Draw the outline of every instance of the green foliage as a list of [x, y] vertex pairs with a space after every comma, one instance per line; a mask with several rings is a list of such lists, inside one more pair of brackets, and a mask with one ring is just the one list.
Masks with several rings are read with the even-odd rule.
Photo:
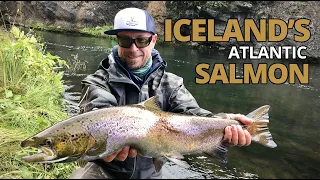
[[[57, 66], [67, 66], [66, 62], [58, 57], [45, 52], [42, 44], [37, 42], [37, 40], [34, 36], [30, 35], [30, 37], [26, 36], [23, 31], [20, 31], [17, 27], [13, 26], [8, 35], [3, 37], [9, 37], [0, 44], [1, 48], [0, 53], [2, 55], [0, 61], [0, 72], [3, 72], [0, 83], [0, 102], [1, 106], [0, 117], [0, 122], [4, 122], [16, 127], [22, 127], [34, 132], [52, 124], [59, 119], [64, 118], [66, 113], [61, 111], [61, 105], [63, 105], [63, 101], [61, 99], [61, 94], [64, 90], [62, 84], [63, 72], [57, 72], [53, 69]], [[4, 30], [1, 34], [5, 35]]]
[[104, 30], [105, 31], [112, 29], [113, 29], [113, 26], [109, 26], [108, 25], [104, 26], [99, 26], [91, 28], [85, 28], [77, 30], [80, 32], [80, 33], [92, 36], [99, 37], [105, 37], [112, 38], [113, 36], [108, 35], [104, 34]]
[[35, 22], [31, 21], [31, 22], [27, 20], [25, 25], [26, 27], [30, 27], [34, 29], [37, 29], [43, 31], [48, 31], [63, 32], [61, 33], [66, 32], [71, 32], [74, 31], [70, 28], [53, 25], [50, 25], [44, 24], [41, 22]]
[[55, 72], [51, 69], [57, 65], [60, 66], [67, 65], [64, 60], [62, 60], [57, 56], [53, 56], [49, 53], [45, 54], [44, 45], [37, 42], [37, 40], [34, 36], [30, 35], [25, 35], [23, 31], [20, 31], [17, 27], [13, 26], [8, 34], [5, 30], [0, 30], [0, 36], [2, 40], [0, 43], [0, 72], [2, 72], [0, 78], [0, 87], [4, 87], [0, 90], [7, 89], [12, 89], [16, 92], [22, 91], [23, 85], [25, 79], [32, 79], [32, 77], [38, 77], [46, 81], [51, 81], [56, 78], [54, 75]]
[[13, 25], [9, 31], [0, 28], [0, 128], [0, 158], [2, 161], [0, 164], [0, 178], [67, 178], [76, 166], [75, 163], [57, 164], [48, 165], [28, 163], [21, 161], [21, 157], [32, 152], [33, 150], [20, 148], [20, 141], [68, 117], [67, 113], [62, 110], [65, 104], [62, 94], [64, 91], [62, 78], [63, 78], [64, 71], [56, 71], [64, 66], [68, 68], [66, 61], [45, 51], [44, 45], [37, 40], [37, 38], [30, 33], [26, 34]]
[[43, 24], [39, 22], [27, 22], [28, 25], [27, 26], [43, 31], [49, 31], [62, 32], [66, 32], [77, 33], [89, 36], [106, 38], [115, 39], [115, 37], [113, 36], [104, 34], [104, 31], [112, 29], [114, 27], [111, 25], [99, 26], [88, 28], [69, 28], [58, 26], [50, 25], [48, 26]]

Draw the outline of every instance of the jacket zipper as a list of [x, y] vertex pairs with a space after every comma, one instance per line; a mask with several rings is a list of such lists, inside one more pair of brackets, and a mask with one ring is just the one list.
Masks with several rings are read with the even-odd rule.
[[134, 157], [134, 162], [133, 167], [134, 165], [133, 170], [133, 171], [129, 179], [131, 179], [133, 176], [135, 172], [136, 168], [136, 158], [138, 157]]
[[[136, 170], [136, 158], [138, 157], [135, 157], [134, 160], [133, 170], [132, 174], [129, 179], [131, 179], [133, 176]], [[153, 70], [147, 74], [149, 75], [154, 72], [158, 70], [161, 66], [159, 66]], [[140, 89], [142, 88], [138, 87], [139, 91], [139, 101], [141, 101], [141, 93]], [[146, 78], [145, 80], [141, 87], [144, 85], [147, 80]], [[135, 83], [136, 87], [137, 87], [137, 86]]]
[[[129, 179], [131, 179], [133, 176], [135, 172], [136, 168], [136, 158], [138, 157], [135, 157], [134, 160], [133, 171]], [[149, 75], [154, 72], [158, 70], [161, 66], [159, 66], [153, 70], [147, 74]], [[141, 92], [140, 89], [142, 88], [139, 88], [139, 101], [141, 101]], [[147, 79], [145, 79], [144, 84], [143, 82], [142, 87], [145, 83]]]
[[[149, 75], [154, 72], [158, 70], [161, 66], [162, 65], [160, 65], [156, 67], [148, 73], [145, 77], [149, 77], [145, 79], [144, 78], [144, 82], [140, 88], [137, 84], [135, 84], [131, 78], [131, 77], [128, 71], [119, 63], [120, 66], [126, 71], [129, 76], [128, 76], [131, 81], [112, 81], [115, 82], [121, 82], [131, 84], [138, 88], [139, 92], [139, 101], [141, 101], [141, 88], [145, 83], [150, 76]], [[134, 160], [133, 167], [134, 165], [133, 170], [133, 171], [129, 179], [131, 179], [133, 176], [136, 170], [136, 161], [137, 157], [135, 157]]]

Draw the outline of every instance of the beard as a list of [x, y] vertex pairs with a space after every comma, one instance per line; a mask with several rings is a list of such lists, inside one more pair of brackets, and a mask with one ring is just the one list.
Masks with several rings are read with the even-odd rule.
[[141, 68], [145, 66], [143, 65], [136, 65], [138, 64], [134, 62], [122, 61], [126, 69], [132, 70], [136, 70]]
[[[136, 54], [132, 53], [126, 53], [122, 55], [120, 55], [120, 57], [122, 62], [126, 69], [132, 70], [136, 70], [141, 68], [145, 66], [146, 62], [147, 61], [143, 59], [141, 60], [131, 60], [126, 57], [141, 58], [143, 58], [143, 55], [142, 57]], [[141, 62], [142, 61], [144, 62]]]

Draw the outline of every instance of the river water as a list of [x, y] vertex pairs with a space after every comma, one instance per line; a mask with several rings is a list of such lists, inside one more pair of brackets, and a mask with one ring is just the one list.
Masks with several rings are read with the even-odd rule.
[[[269, 129], [278, 147], [273, 149], [254, 143], [247, 147], [234, 147], [229, 149], [228, 156], [228, 164], [224, 165], [214, 159], [200, 155], [186, 156], [186, 161], [191, 165], [191, 169], [185, 169], [171, 163], [165, 164], [164, 173], [166, 178], [283, 178], [320, 178], [320, 83], [320, 65], [313, 64], [309, 65], [309, 84], [303, 85], [298, 82], [294, 84], [285, 83], [280, 85], [270, 83], [264, 84], [249, 84], [245, 85], [220, 83], [200, 85], [195, 83], [196, 73], [195, 68], [198, 63], [208, 63], [212, 66], [216, 63], [236, 63], [238, 78], [243, 72], [243, 63], [265, 63], [269, 64], [281, 62], [274, 60], [227, 60], [228, 53], [216, 52], [212, 50], [200, 51], [185, 47], [177, 47], [156, 45], [156, 49], [161, 53], [162, 58], [168, 62], [167, 71], [172, 72], [184, 78], [184, 84], [197, 100], [200, 106], [215, 113], [222, 112], [229, 112], [247, 114], [259, 107], [267, 104], [271, 106], [269, 113], [270, 122]], [[100, 61], [106, 57], [116, 42], [108, 39], [89, 37], [67, 34], [48, 32], [38, 32], [45, 43], [47, 51], [66, 60], [70, 66], [70, 70], [66, 71], [64, 76], [66, 90], [65, 97], [69, 105], [69, 112], [71, 116], [78, 113], [78, 104], [81, 90], [80, 81], [89, 74], [95, 72]], [[288, 63], [287, 60], [281, 63]]]

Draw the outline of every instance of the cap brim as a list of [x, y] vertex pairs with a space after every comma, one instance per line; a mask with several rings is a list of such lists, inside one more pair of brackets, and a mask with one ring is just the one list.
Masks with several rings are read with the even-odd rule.
[[112, 29], [114, 30], [109, 30], [104, 32], [104, 34], [111, 35], [116, 35], [120, 32], [125, 31], [133, 31], [148, 32], [154, 34], [153, 32], [143, 30], [131, 29]]
[[105, 31], [104, 34], [111, 35], [117, 35], [117, 33], [121, 30], [107, 30], [109, 31]]

